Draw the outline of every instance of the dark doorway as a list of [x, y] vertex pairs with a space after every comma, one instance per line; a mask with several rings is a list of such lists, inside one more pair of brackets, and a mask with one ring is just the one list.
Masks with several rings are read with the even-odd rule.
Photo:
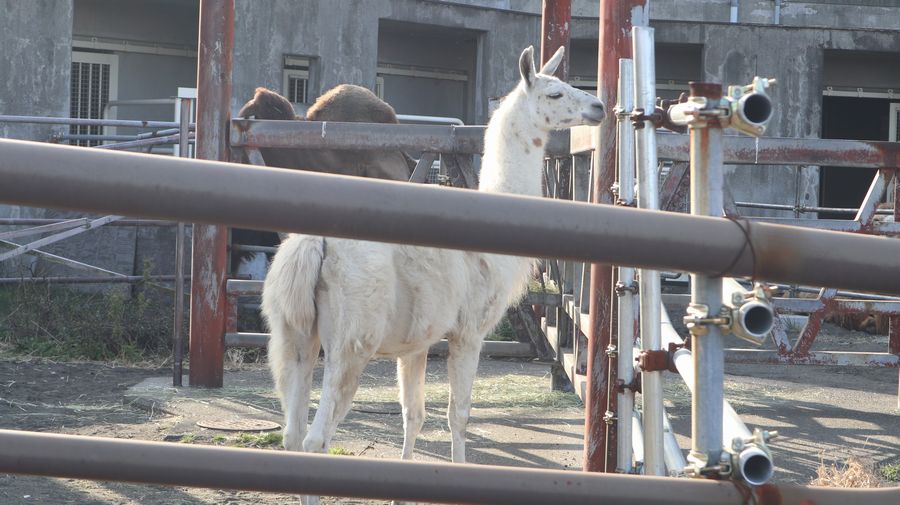
[[[891, 104], [896, 102], [888, 99], [827, 96], [823, 98], [822, 121], [822, 138], [861, 140], [888, 140]], [[866, 169], [835, 167], [822, 167], [820, 174], [820, 205], [826, 207], [849, 208], [859, 208], [876, 173], [876, 169]], [[821, 219], [853, 219], [853, 215], [832, 213], [819, 213]]]

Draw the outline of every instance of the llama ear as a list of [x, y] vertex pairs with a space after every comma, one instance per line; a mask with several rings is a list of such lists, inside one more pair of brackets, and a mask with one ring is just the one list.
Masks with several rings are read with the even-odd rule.
[[565, 47], [561, 45], [554, 54], [543, 66], [540, 71], [541, 74], [549, 75], [553, 75], [562, 61], [565, 54]]
[[533, 46], [528, 46], [522, 53], [519, 60], [519, 67], [522, 78], [528, 87], [532, 87], [535, 72], [533, 60], [533, 56], [534, 50]]

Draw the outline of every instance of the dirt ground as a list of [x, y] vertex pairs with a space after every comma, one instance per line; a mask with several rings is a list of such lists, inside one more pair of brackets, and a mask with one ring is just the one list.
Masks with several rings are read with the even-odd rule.
[[[126, 368], [93, 363], [54, 363], [31, 361], [0, 361], [0, 428], [159, 441], [233, 445], [238, 434], [200, 428], [198, 422], [229, 418], [280, 421], [280, 413], [266, 368], [255, 364], [227, 371], [223, 390], [174, 389], [168, 369]], [[783, 436], [773, 441], [777, 482], [809, 482], [821, 460], [842, 460], [851, 454], [875, 463], [900, 463], [900, 412], [897, 408], [897, 369], [727, 365], [726, 396], [749, 426], [779, 430]], [[468, 457], [474, 463], [578, 470], [581, 461], [583, 410], [575, 395], [549, 392], [550, 376], [547, 364], [524, 361], [483, 359], [476, 382], [472, 417], [468, 432]], [[0, 475], [0, 504], [269, 504], [300, 503], [294, 496]], [[402, 431], [392, 362], [378, 361], [368, 367], [353, 410], [341, 427], [333, 443], [349, 454], [391, 458], [399, 455]], [[447, 398], [445, 361], [433, 358], [429, 363], [427, 383], [427, 422], [416, 448], [416, 459], [446, 461], [449, 454], [449, 434], [444, 416]], [[689, 447], [690, 399], [686, 388], [672, 376], [667, 377], [667, 407], [682, 447]], [[834, 332], [822, 340], [834, 348], [853, 341], [882, 345], [875, 337]], [[349, 500], [326, 499], [326, 503], [371, 503]]]

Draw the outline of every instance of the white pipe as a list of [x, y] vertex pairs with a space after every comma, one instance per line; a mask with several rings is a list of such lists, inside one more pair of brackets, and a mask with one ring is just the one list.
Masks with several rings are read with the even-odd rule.
[[[629, 59], [619, 59], [618, 102], [617, 113], [621, 114], [618, 119], [617, 154], [617, 163], [619, 187], [619, 199], [628, 206], [634, 202], [634, 136], [632, 124], [628, 116], [634, 107], [631, 90], [633, 85], [633, 62]], [[617, 361], [617, 376], [625, 384], [631, 384], [634, 379], [634, 356], [633, 347], [635, 340], [635, 292], [629, 288], [617, 292], [617, 344], [619, 355]], [[618, 418], [617, 472], [632, 473], [632, 415], [634, 404], [634, 389], [625, 388], [617, 394]], [[635, 279], [635, 270], [630, 267], [619, 267], [618, 280], [626, 288], [633, 286]]]
[[730, 17], [730, 23], [737, 23], [738, 19], [739, 0], [731, 0]]
[[774, 20], [773, 20], [775, 25], [779, 25], [781, 21], [780, 18], [781, 16], [782, 0], [775, 0], [774, 3]]
[[634, 464], [639, 467], [642, 467], [645, 459], [644, 444], [642, 429], [642, 425], [640, 413], [634, 410], [632, 417], [632, 443], [634, 455]]
[[[739, 452], [737, 460], [737, 470], [746, 481], [754, 485], [761, 485], [770, 479], [774, 471], [774, 466], [769, 454], [754, 445], [750, 445]], [[735, 439], [745, 440], [752, 437], [752, 434], [728, 402], [723, 399], [723, 420], [722, 441], [726, 448], [731, 448]], [[675, 366], [684, 382], [693, 394], [696, 381], [692, 364], [692, 354], [690, 350], [682, 348], [675, 352], [673, 358]], [[670, 343], [682, 346], [684, 342], [674, 328], [664, 307], [660, 303], [662, 318], [661, 329], [663, 342], [667, 347]]]
[[683, 474], [686, 465], [686, 461], [683, 453], [679, 446], [667, 414], [664, 409], [664, 457], [667, 470], [669, 476], [678, 476]]
[[[642, 372], [642, 397], [645, 455], [644, 469], [647, 475], [665, 475], [663, 432], [663, 404], [662, 371]], [[633, 48], [635, 72], [634, 105], [649, 114], [654, 111], [656, 95], [655, 85], [654, 32], [653, 28], [636, 26], [633, 30]], [[651, 121], [643, 121], [643, 127], [635, 131], [635, 143], [639, 184], [638, 207], [646, 209], [659, 209], [656, 133]], [[639, 290], [641, 302], [640, 316], [641, 350], [657, 350], [661, 348], [660, 331], [660, 308], [661, 290], [659, 274], [656, 270], [641, 269]]]

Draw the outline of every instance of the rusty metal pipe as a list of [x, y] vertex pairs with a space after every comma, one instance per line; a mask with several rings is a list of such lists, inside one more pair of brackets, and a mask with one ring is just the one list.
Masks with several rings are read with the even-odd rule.
[[[193, 230], [191, 298], [189, 340], [190, 363], [189, 378], [191, 386], [221, 387], [223, 382], [226, 284], [228, 230], [224, 227], [199, 224]], [[234, 0], [201, 0], [199, 34], [196, 154], [199, 159], [224, 161], [230, 159], [228, 151], [228, 130], [232, 84], [232, 66], [234, 35]]]
[[[664, 270], [747, 276], [789, 284], [834, 286], [854, 290], [900, 294], [893, 272], [900, 272], [900, 240], [754, 222], [744, 231], [728, 219], [497, 194], [244, 165], [97, 150], [0, 138], [0, 201], [21, 205], [222, 224], [262, 230], [296, 232], [530, 256], [605, 262]], [[752, 252], [747, 245], [747, 235], [753, 244]]]
[[[616, 443], [614, 430], [607, 430], [602, 419], [610, 403], [609, 365], [605, 350], [610, 343], [612, 282], [612, 268], [609, 264], [592, 263], [590, 274], [590, 291], [588, 332], [587, 381], [585, 404], [585, 447], [583, 469], [590, 471], [614, 471], [616, 459]], [[597, 95], [605, 104], [617, 103], [618, 59], [631, 57], [631, 26], [648, 24], [647, 0], [601, 0], [599, 12], [598, 51], [598, 80]], [[616, 124], [611, 121], [607, 121], [592, 130], [596, 148], [592, 161], [593, 185], [593, 203], [612, 204], [615, 200], [610, 188], [615, 180], [616, 160], [615, 137]]]
[[571, 0], [542, 0], [541, 61], [541, 65], [545, 64], [553, 55], [559, 47], [565, 47], [564, 58], [554, 74], [565, 82], [568, 78], [569, 73], [570, 47], [571, 5]]
[[[568, 504], [596, 505], [606, 503], [645, 505], [670, 505], [674, 496], [684, 498], [697, 505], [747, 503], [743, 491], [728, 482], [626, 475], [602, 475], [580, 472], [515, 468], [484, 465], [435, 463], [217, 447], [0, 430], [0, 470], [4, 473], [254, 491], [481, 505], [542, 505], [563, 500]], [[773, 486], [767, 485], [755, 492], [758, 503], [815, 503], [819, 505], [843, 505], [854, 502], [875, 505], [894, 505], [900, 497], [899, 488], [861, 489], [820, 488], [792, 485]]]
[[616, 503], [650, 505], [669, 505], [674, 490], [698, 504], [739, 504], [744, 502], [740, 491], [729, 483], [617, 475], [600, 475], [568, 471], [509, 468], [495, 466], [419, 462], [202, 446], [0, 430], [0, 471], [7, 473], [257, 491], [464, 504], [545, 504], [559, 501], [574, 504]]

